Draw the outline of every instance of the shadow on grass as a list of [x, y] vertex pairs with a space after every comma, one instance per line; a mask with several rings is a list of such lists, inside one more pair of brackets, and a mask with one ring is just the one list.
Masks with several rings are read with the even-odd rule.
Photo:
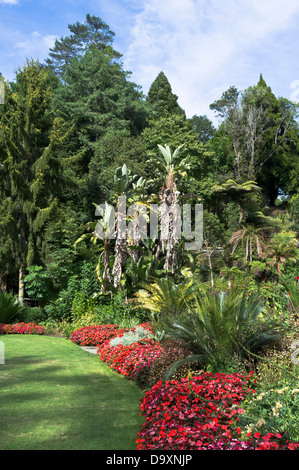
[[[111, 370], [96, 357], [78, 348], [72, 349], [66, 342], [64, 351], [66, 362], [63, 355], [51, 354], [52, 342], [49, 350], [48, 359], [44, 348], [43, 357], [39, 359], [37, 353], [30, 355], [30, 338], [24, 338], [21, 342], [28, 355], [18, 356], [9, 355], [5, 365], [0, 367], [0, 449], [59, 450], [135, 450], [137, 433], [142, 422], [139, 412], [139, 401], [143, 395], [142, 391], [133, 383]], [[34, 346], [46, 344], [41, 339], [33, 341]], [[63, 344], [59, 343], [59, 349], [63, 352]]]

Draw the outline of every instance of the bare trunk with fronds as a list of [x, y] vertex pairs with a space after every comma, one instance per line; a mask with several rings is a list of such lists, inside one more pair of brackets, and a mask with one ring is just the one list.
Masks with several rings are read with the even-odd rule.
[[166, 244], [166, 252], [164, 266], [165, 271], [174, 274], [178, 267], [178, 248], [180, 236], [181, 220], [180, 208], [178, 204], [178, 199], [179, 193], [176, 189], [174, 183], [172, 186], [162, 190], [160, 197], [161, 199], [161, 235], [162, 249]]
[[123, 265], [127, 257], [128, 253], [127, 247], [126, 232], [124, 228], [125, 224], [126, 206], [121, 204], [119, 207], [119, 210], [117, 214], [116, 229], [115, 252], [114, 266], [113, 267], [112, 273], [114, 277], [114, 287], [119, 289], [120, 285], [123, 268]]

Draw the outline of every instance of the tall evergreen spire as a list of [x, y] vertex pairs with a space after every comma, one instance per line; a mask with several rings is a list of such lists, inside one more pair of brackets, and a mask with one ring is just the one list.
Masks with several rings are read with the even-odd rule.
[[178, 97], [172, 92], [172, 88], [165, 74], [161, 71], [150, 87], [147, 98], [147, 102], [151, 105], [153, 110], [155, 114], [158, 118], [167, 116], [171, 114], [176, 114], [185, 116], [185, 112], [179, 105], [177, 101]]

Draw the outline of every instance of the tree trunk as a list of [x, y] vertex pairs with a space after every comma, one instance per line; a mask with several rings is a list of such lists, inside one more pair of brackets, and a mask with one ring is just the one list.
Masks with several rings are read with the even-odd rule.
[[[104, 267], [102, 279], [104, 281], [112, 282], [111, 281], [110, 265], [109, 260], [109, 240], [107, 239], [105, 239], [104, 244], [104, 251], [103, 255], [104, 259]], [[101, 293], [104, 293], [106, 289], [106, 288], [103, 281], [101, 288]]]
[[1, 291], [3, 292], [7, 292], [8, 288], [7, 278], [7, 274], [3, 274], [1, 275], [0, 286], [0, 293]]
[[21, 305], [23, 305], [24, 301], [25, 291], [24, 282], [25, 270], [25, 266], [23, 265], [21, 265], [19, 269], [19, 286], [18, 295], [18, 299]]
[[161, 212], [161, 238], [162, 244], [166, 243], [166, 253], [164, 267], [165, 271], [174, 274], [178, 266], [178, 247], [181, 227], [180, 210], [178, 203], [178, 191], [167, 189], [162, 192], [161, 199], [162, 203]]
[[126, 228], [126, 224], [125, 220], [126, 214], [126, 210], [125, 201], [121, 200], [118, 205], [116, 232], [115, 249], [115, 258], [112, 273], [114, 277], [114, 288], [119, 288], [120, 287], [122, 272], [123, 264], [127, 257], [128, 252], [127, 251]]

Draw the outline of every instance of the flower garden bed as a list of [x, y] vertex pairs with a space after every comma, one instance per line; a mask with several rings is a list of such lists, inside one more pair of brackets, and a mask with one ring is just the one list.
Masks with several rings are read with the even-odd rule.
[[[150, 338], [127, 345], [119, 344], [112, 346], [110, 340], [122, 336], [129, 331], [109, 325], [98, 327], [85, 327], [74, 333], [72, 340], [78, 341], [79, 336], [82, 342], [98, 346], [98, 357], [112, 369], [146, 388], [150, 387], [140, 404], [140, 413], [144, 418], [144, 423], [137, 436], [137, 450], [288, 450], [299, 449], [299, 443], [291, 443], [283, 433], [271, 433], [247, 432], [244, 439], [244, 430], [240, 428], [239, 417], [243, 412], [242, 403], [245, 399], [254, 397], [255, 392], [254, 387], [255, 378], [252, 372], [246, 375], [238, 374], [210, 373], [198, 371], [193, 376], [185, 371], [185, 375], [173, 380], [164, 382], [158, 379], [175, 358], [180, 359], [191, 352], [165, 340], [159, 343]], [[151, 330], [150, 326], [146, 324], [142, 326]], [[151, 376], [152, 370], [156, 373]], [[156, 378], [155, 383], [151, 383]]]
[[258, 433], [247, 433], [247, 440], [240, 440], [241, 428], [238, 427], [238, 415], [242, 413], [242, 402], [246, 397], [255, 393], [250, 384], [253, 378], [250, 374], [246, 377], [238, 374], [229, 375], [216, 373], [204, 373], [198, 376], [171, 381], [165, 383], [159, 382], [147, 392], [140, 406], [141, 411], [145, 417], [145, 422], [137, 437], [137, 450], [258, 450], [299, 449], [299, 444], [291, 443], [280, 434], [269, 433], [265, 435]]
[[[133, 331], [137, 328], [131, 328], [130, 330], [126, 328], [120, 328], [114, 324], [110, 324], [106, 325], [98, 325], [86, 326], [78, 329], [73, 332], [70, 338], [71, 341], [78, 345], [83, 346], [99, 346], [106, 341], [116, 337], [121, 337], [125, 333], [129, 331]], [[140, 325], [142, 327], [147, 329], [151, 332], [150, 324], [145, 323]]]
[[70, 338], [71, 341], [76, 344], [82, 346], [97, 346], [107, 340], [109, 340], [119, 333], [118, 326], [110, 324], [112, 325], [100, 325], [86, 326], [78, 329], [73, 332]]
[[44, 334], [44, 327], [40, 325], [38, 325], [34, 323], [30, 323], [20, 322], [21, 323], [9, 324], [0, 324], [0, 334], [27, 334], [31, 335], [36, 334], [40, 335]]

